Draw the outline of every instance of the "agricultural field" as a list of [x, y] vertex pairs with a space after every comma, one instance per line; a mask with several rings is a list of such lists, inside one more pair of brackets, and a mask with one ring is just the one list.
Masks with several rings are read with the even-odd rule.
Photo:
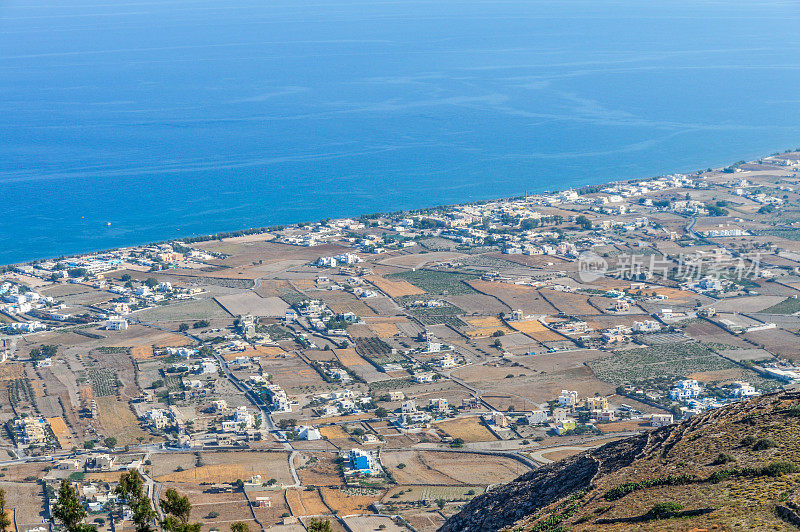
[[498, 333], [507, 334], [513, 331], [507, 327], [497, 317], [491, 316], [490, 317], [474, 318], [466, 318], [465, 321], [474, 328], [464, 332], [471, 337], [488, 337]]
[[336, 461], [337, 455], [333, 453], [316, 453], [298, 453], [295, 458], [295, 466], [299, 477], [303, 486], [339, 486], [343, 484], [342, 476], [338, 471], [336, 467]]
[[55, 417], [47, 418], [48, 423], [61, 448], [67, 450], [71, 448], [76, 444], [72, 437], [72, 434], [62, 417]]
[[412, 307], [407, 309], [408, 313], [425, 325], [435, 325], [442, 324], [451, 326], [457, 328], [465, 327], [466, 325], [458, 316], [464, 314], [462, 310], [446, 302], [443, 306], [430, 308], [424, 307]]
[[508, 322], [509, 326], [518, 331], [540, 342], [550, 342], [563, 340], [566, 338], [558, 333], [547, 328], [539, 320], [529, 320], [525, 321], [520, 321]]
[[449, 501], [460, 501], [465, 502], [470, 500], [476, 496], [482, 494], [485, 490], [485, 486], [399, 486], [389, 490], [383, 498], [381, 502], [388, 503], [392, 502], [407, 503], [442, 500]]
[[426, 270], [418, 270], [397, 273], [386, 276], [391, 280], [403, 280], [408, 282], [420, 289], [429, 295], [449, 295], [470, 294], [474, 293], [474, 289], [466, 283], [479, 277], [473, 274], [444, 272], [440, 271]]
[[472, 416], [468, 417], [462, 417], [437, 423], [435, 426], [452, 438], [459, 438], [468, 443], [474, 442], [493, 441], [497, 439], [484, 425], [479, 416]]
[[371, 532], [375, 531], [396, 532], [406, 532], [409, 530], [404, 526], [399, 526], [395, 521], [388, 517], [381, 516], [362, 515], [364, 516], [355, 516], [345, 517], [345, 521], [349, 529], [353, 532]]
[[514, 310], [521, 310], [527, 315], [553, 314], [559, 311], [543, 297], [537, 289], [531, 286], [485, 281], [477, 279], [469, 282], [470, 286], [482, 293], [493, 297], [499, 300], [507, 307]]
[[115, 373], [109, 369], [90, 367], [86, 369], [86, 374], [92, 386], [93, 394], [97, 397], [101, 397], [105, 396], [118, 395], [120, 382]]
[[99, 418], [101, 426], [107, 435], [117, 438], [119, 445], [134, 445], [143, 442], [155, 441], [158, 439], [152, 436], [141, 428], [137, 419], [127, 402], [122, 401], [113, 396], [96, 397]]
[[288, 465], [288, 454], [281, 452], [242, 452], [208, 453], [200, 453], [199, 461], [195, 457], [195, 466], [181, 471], [177, 471], [156, 477], [159, 482], [196, 483], [206, 482], [213, 483], [232, 483], [239, 479], [247, 479], [255, 475], [260, 475], [265, 482], [270, 479], [276, 479], [278, 483], [289, 484], [293, 482]]
[[359, 337], [354, 339], [356, 352], [366, 359], [370, 360], [379, 365], [389, 363], [393, 363], [406, 360], [402, 355], [392, 354], [392, 347], [378, 337]]
[[380, 500], [385, 491], [381, 489], [348, 487], [337, 488], [327, 487], [323, 487], [320, 491], [324, 502], [333, 512], [343, 515], [366, 512], [374, 501]]
[[212, 298], [185, 301], [173, 302], [169, 304], [144, 310], [138, 313], [138, 319], [148, 322], [175, 323], [224, 318], [228, 315]]
[[330, 511], [323, 501], [318, 490], [314, 489], [310, 490], [290, 489], [285, 492], [286, 500], [293, 516], [309, 516], [329, 514]]
[[548, 289], [545, 289], [540, 292], [544, 298], [548, 300], [557, 310], [571, 316], [586, 316], [602, 314], [605, 307], [614, 303], [610, 298], [598, 298], [600, 304], [593, 305], [590, 301], [591, 298], [579, 293], [572, 293], [560, 292]]
[[254, 292], [248, 291], [239, 293], [216, 297], [215, 300], [221, 306], [232, 316], [236, 316], [249, 315], [261, 317], [273, 317], [271, 318], [283, 317], [289, 306], [284, 300], [276, 296], [268, 297], [262, 297]]
[[766, 330], [749, 332], [742, 335], [742, 337], [752, 342], [758, 346], [776, 355], [795, 361], [800, 361], [800, 337], [790, 332], [780, 329], [770, 329]]
[[468, 294], [445, 296], [444, 300], [453, 305], [463, 310], [465, 314], [478, 316], [483, 315], [497, 315], [501, 313], [507, 313], [513, 310], [498, 299], [494, 297], [479, 293]]
[[406, 280], [400, 279], [389, 279], [376, 275], [365, 276], [364, 279], [372, 284], [391, 298], [397, 298], [405, 296], [410, 296], [422, 294], [426, 292]]
[[759, 312], [767, 314], [794, 314], [800, 311], [800, 298], [792, 297], [787, 297], [787, 298], [766, 308], [761, 309]]
[[739, 348], [751, 348], [753, 345], [745, 341], [740, 337], [730, 333], [719, 326], [707, 321], [696, 321], [686, 325], [683, 332], [694, 340], [726, 345]]
[[385, 466], [390, 469], [395, 480], [401, 485], [418, 485], [423, 484], [446, 485], [488, 485], [493, 483], [509, 481], [530, 470], [529, 468], [513, 459], [500, 456], [479, 455], [461, 452], [421, 451], [398, 451], [384, 453], [382, 460]]
[[610, 357], [592, 361], [588, 364], [600, 379], [615, 385], [635, 382], [656, 377], [664, 377], [685, 378], [691, 374], [702, 372], [737, 368], [739, 367], [717, 355], [707, 347], [698, 343], [681, 343], [660, 345], [643, 348], [635, 348], [615, 351]]

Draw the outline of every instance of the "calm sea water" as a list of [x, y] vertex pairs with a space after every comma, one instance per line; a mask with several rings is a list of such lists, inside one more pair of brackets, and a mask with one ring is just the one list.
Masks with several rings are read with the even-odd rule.
[[795, 1], [489, 0], [3, 0], [0, 4], [0, 264], [202, 233], [489, 198], [718, 165], [800, 145], [800, 3]]

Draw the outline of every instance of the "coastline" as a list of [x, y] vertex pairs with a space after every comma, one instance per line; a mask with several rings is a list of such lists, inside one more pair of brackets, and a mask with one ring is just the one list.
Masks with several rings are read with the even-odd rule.
[[[526, 196], [560, 192], [566, 190], [582, 190], [593, 187], [603, 187], [621, 183], [632, 183], [648, 181], [667, 175], [696, 175], [708, 170], [718, 170], [736, 162], [730, 161], [726, 164], [681, 172], [675, 172], [652, 176], [628, 178], [617, 180], [607, 180], [570, 187], [554, 188], [548, 188], [528, 194], [521, 194], [470, 201], [433, 205], [420, 208], [354, 213], [349, 216], [325, 217], [315, 220], [305, 220], [240, 229], [224, 230], [208, 233], [194, 233], [188, 236], [155, 240], [149, 240], [133, 242], [123, 245], [72, 253], [55, 254], [24, 260], [0, 264], [0, 273], [21, 265], [35, 263], [40, 261], [55, 260], [88, 256], [143, 246], [161, 244], [178, 241], [187, 243], [207, 241], [224, 238], [264, 233], [280, 228], [297, 226], [309, 223], [317, 223], [326, 219], [361, 218], [379, 214], [400, 213], [421, 213], [467, 205], [477, 205], [490, 202], [505, 201], [521, 198]], [[754, 159], [749, 159], [745, 162], [751, 162], [766, 157], [791, 152], [790, 148], [782, 151], [766, 154]]]

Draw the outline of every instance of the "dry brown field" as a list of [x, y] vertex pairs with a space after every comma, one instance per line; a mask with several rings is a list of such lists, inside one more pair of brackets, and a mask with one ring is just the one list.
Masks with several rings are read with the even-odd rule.
[[303, 517], [304, 516], [329, 514], [331, 512], [321, 499], [320, 493], [316, 490], [311, 491], [295, 489], [288, 489], [285, 493], [287, 503], [293, 516]]
[[130, 353], [134, 360], [148, 360], [154, 358], [154, 353], [152, 345], [138, 345], [130, 348]]
[[320, 434], [325, 437], [329, 439], [346, 439], [350, 437], [348, 433], [344, 431], [342, 427], [338, 425], [329, 425], [327, 426], [319, 427]]
[[99, 419], [104, 431], [108, 435], [116, 438], [120, 446], [137, 444], [141, 441], [148, 442], [158, 440], [142, 429], [137, 418], [126, 402], [120, 401], [113, 396], [105, 396], [103, 397], [96, 397]]
[[517, 310], [521, 310], [526, 314], [553, 314], [559, 312], [555, 308], [542, 297], [537, 289], [531, 286], [485, 281], [476, 279], [468, 282], [471, 287], [482, 293], [487, 294], [500, 300], [503, 304], [512, 309]]
[[298, 356], [295, 354], [288, 354], [287, 356], [269, 357], [262, 357], [261, 361], [261, 365], [264, 371], [273, 375], [273, 381], [281, 386], [289, 393], [296, 393], [300, 392], [302, 388], [310, 386], [322, 389], [327, 387], [325, 382], [316, 371]]
[[509, 322], [509, 325], [514, 329], [540, 342], [549, 342], [565, 340], [567, 338], [562, 335], [545, 327], [542, 323], [537, 320], [527, 320], [529, 321], [513, 322]]
[[509, 328], [504, 325], [497, 317], [491, 316], [490, 317], [474, 318], [465, 319], [469, 324], [477, 328], [466, 331], [466, 334], [471, 337], [478, 338], [483, 338], [491, 336], [494, 333], [499, 331], [505, 334], [512, 332]]
[[[384, 454], [383, 459], [385, 465], [391, 468], [392, 473], [398, 483], [411, 485], [428, 484], [453, 485], [485, 485], [512, 480], [530, 469], [515, 460], [500, 456], [434, 451], [402, 451]], [[397, 468], [397, 463], [405, 463], [406, 467], [402, 469]]]
[[385, 490], [360, 489], [343, 487], [339, 488], [322, 487], [321, 490], [323, 500], [331, 510], [341, 515], [346, 515], [367, 512], [370, 505], [374, 502], [381, 499]]
[[460, 438], [465, 442], [469, 443], [474, 442], [495, 441], [496, 437], [482, 424], [480, 417], [476, 416], [463, 417], [438, 423], [435, 426], [453, 438]]
[[69, 450], [75, 444], [72, 435], [63, 418], [59, 416], [59, 417], [46, 418], [49, 424], [62, 449]]
[[337, 455], [334, 453], [299, 453], [295, 458], [295, 466], [299, 477], [303, 486], [338, 486], [343, 484], [341, 474], [337, 471], [335, 462]]
[[361, 300], [349, 292], [339, 290], [331, 291], [318, 291], [312, 295], [316, 298], [321, 299], [332, 311], [338, 314], [343, 314], [351, 312], [360, 317], [367, 317], [376, 316], [375, 312]]
[[31, 482], [25, 483], [19, 482], [1, 481], [0, 488], [6, 491], [6, 503], [8, 508], [13, 509], [15, 521], [18, 530], [28, 530], [42, 524], [41, 512], [43, 511], [43, 505], [42, 488], [39, 484]]
[[495, 315], [513, 310], [501, 301], [492, 296], [480, 293], [473, 293], [469, 294], [461, 294], [446, 296], [443, 299], [463, 310], [466, 315]]
[[12, 380], [21, 378], [23, 376], [24, 368], [21, 363], [12, 362], [8, 362], [0, 365], [0, 382]]
[[[238, 521], [250, 522], [251, 530], [257, 530], [256, 526], [252, 519], [247, 500], [242, 492], [237, 490], [219, 493], [206, 493], [207, 487], [191, 483], [177, 483], [167, 482], [162, 486], [161, 495], [169, 488], [173, 488], [188, 497], [192, 506], [191, 513], [191, 521], [202, 523], [202, 531], [206, 532], [213, 528], [228, 530], [231, 523]], [[272, 496], [273, 506], [277, 504], [279, 508], [285, 507], [281, 492], [277, 492]], [[218, 514], [215, 518], [211, 516], [211, 512]]]
[[557, 310], [569, 315], [592, 315], [601, 314], [602, 312], [589, 303], [589, 297], [582, 294], [561, 292], [549, 289], [545, 289], [541, 292], [547, 299]]
[[718, 343], [738, 347], [751, 348], [755, 346], [746, 342], [741, 338], [728, 332], [714, 324], [704, 321], [689, 324], [684, 330], [687, 335], [696, 340], [713, 343]]
[[288, 454], [280, 452], [227, 452], [225, 453], [201, 453], [201, 459], [204, 465], [170, 473], [156, 477], [159, 482], [167, 482], [196, 483], [202, 482], [221, 483], [232, 483], [239, 479], [246, 480], [255, 475], [261, 475], [263, 483], [274, 477], [279, 483], [292, 484], [293, 480], [288, 467]]
[[796, 361], [800, 361], [800, 339], [795, 335], [787, 331], [780, 329], [771, 329], [767, 330], [746, 333], [742, 335], [746, 339], [756, 343], [773, 354]]
[[352, 366], [369, 365], [369, 362], [357, 354], [356, 350], [352, 348], [346, 349], [334, 349], [333, 351], [336, 357], [343, 366], [352, 367]]

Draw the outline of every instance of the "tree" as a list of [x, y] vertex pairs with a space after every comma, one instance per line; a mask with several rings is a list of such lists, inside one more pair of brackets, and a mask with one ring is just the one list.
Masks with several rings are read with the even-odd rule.
[[152, 526], [153, 521], [156, 519], [156, 513], [152, 506], [150, 498], [145, 495], [141, 495], [130, 505], [133, 516], [133, 521], [136, 532], [152, 532], [155, 530]]
[[575, 222], [580, 225], [583, 229], [588, 230], [592, 228], [592, 223], [590, 219], [584, 215], [578, 215], [580, 216], [576, 217]]
[[117, 439], [114, 437], [108, 437], [104, 439], [104, 444], [107, 448], [112, 449], [116, 447], [117, 443]]
[[8, 532], [12, 524], [10, 519], [7, 514], [6, 508], [5, 495], [5, 490], [0, 489], [0, 532]]
[[178, 330], [181, 332], [185, 332], [189, 330], [189, 325], [185, 323], [181, 323], [179, 326]]
[[166, 499], [161, 499], [160, 502], [162, 508], [165, 512], [178, 518], [184, 524], [188, 522], [192, 507], [187, 496], [181, 496], [173, 487], [165, 491]]
[[155, 278], [149, 277], [145, 280], [145, 285], [151, 288], [157, 287], [159, 283]]
[[333, 532], [330, 520], [312, 519], [308, 527], [308, 532]]
[[43, 345], [38, 348], [32, 349], [30, 353], [31, 357], [34, 361], [43, 359], [48, 357], [52, 357], [56, 355], [58, 347], [57, 345]]
[[83, 530], [82, 521], [87, 515], [78, 498], [77, 491], [73, 485], [65, 478], [61, 484], [57, 500], [53, 508], [53, 516], [60, 521], [69, 532], [78, 532]]
[[292, 418], [288, 418], [286, 419], [282, 419], [278, 421], [278, 426], [283, 430], [284, 430], [295, 427], [297, 424], [297, 419]]
[[91, 441], [85, 441], [83, 445], [85, 449], [93, 449], [95, 446], [95, 442], [90, 440]]
[[[188, 523], [192, 507], [187, 496], [181, 496], [175, 489], [171, 488], [165, 492], [166, 498], [160, 500], [161, 507], [167, 515], [161, 523], [162, 528], [168, 532], [200, 532], [201, 527], [201, 523]], [[213, 514], [220, 515], [215, 512], [210, 512], [209, 517]]]
[[231, 532], [250, 532], [250, 530], [249, 525], [245, 522], [235, 522], [230, 525], [230, 528]]
[[382, 407], [378, 407], [375, 411], [375, 415], [380, 418], [384, 418], [388, 416], [388, 412], [386, 408]]
[[136, 470], [132, 470], [121, 475], [119, 483], [115, 491], [120, 495], [127, 500], [133, 514], [133, 520], [135, 528], [137, 532], [153, 532], [152, 524], [156, 517], [156, 514], [152, 506], [150, 498], [143, 494], [143, 487], [144, 483], [140, 474]]
[[87, 269], [85, 268], [72, 268], [68, 270], [68, 275], [73, 278], [86, 277], [89, 273]]

